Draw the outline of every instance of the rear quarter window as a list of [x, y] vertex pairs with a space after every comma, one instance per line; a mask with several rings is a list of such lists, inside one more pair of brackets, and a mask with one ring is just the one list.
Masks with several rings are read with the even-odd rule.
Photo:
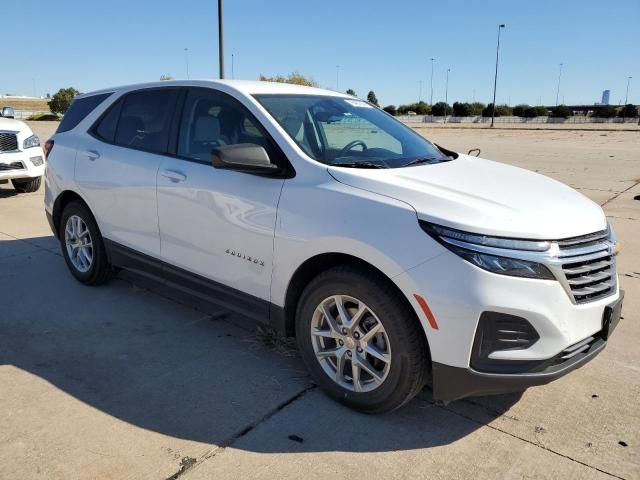
[[64, 116], [56, 132], [57, 133], [62, 133], [70, 130], [74, 128], [99, 105], [110, 96], [113, 94], [109, 93], [95, 95], [74, 99], [70, 107]]

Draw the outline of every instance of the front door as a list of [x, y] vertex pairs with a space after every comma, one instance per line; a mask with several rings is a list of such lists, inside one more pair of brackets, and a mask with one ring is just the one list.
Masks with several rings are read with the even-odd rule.
[[157, 183], [158, 211], [162, 259], [168, 263], [230, 288], [225, 294], [234, 296], [233, 289], [244, 292], [264, 302], [252, 303], [262, 310], [259, 315], [266, 316], [270, 290], [273, 245], [277, 206], [284, 180], [280, 178], [255, 175], [229, 170], [215, 169], [211, 163], [211, 151], [219, 146], [243, 143], [254, 143], [265, 147], [268, 153], [272, 154], [274, 146], [257, 121], [238, 101], [221, 92], [206, 88], [193, 88], [188, 91], [184, 102], [175, 158], [165, 158], [159, 170]]

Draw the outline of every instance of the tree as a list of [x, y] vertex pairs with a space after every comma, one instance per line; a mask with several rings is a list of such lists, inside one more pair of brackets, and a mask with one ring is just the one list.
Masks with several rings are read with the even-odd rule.
[[474, 102], [470, 104], [471, 114], [473, 116], [477, 116], [481, 115], [484, 108], [485, 108], [485, 104], [484, 104], [480, 102]]
[[437, 103], [433, 105], [431, 110], [431, 114], [435, 116], [444, 116], [447, 112], [449, 113], [451, 112], [451, 108], [447, 103], [443, 102], [437, 102]]
[[314, 87], [318, 87], [319, 85], [314, 79], [310, 77], [306, 77], [295, 70], [286, 77], [279, 75], [272, 77], [268, 77], [260, 73], [259, 80], [262, 81], [267, 81], [281, 83], [286, 83], [307, 86]]
[[638, 110], [636, 106], [632, 104], [627, 104], [618, 112], [618, 116], [620, 117], [627, 118], [634, 118], [638, 117]]
[[514, 107], [512, 112], [514, 116], [523, 117], [526, 109], [530, 108], [529, 105], [525, 104], [519, 104]]
[[453, 107], [453, 115], [459, 117], [465, 117], [470, 116], [472, 115], [471, 110], [471, 105], [468, 103], [454, 102]]
[[617, 112], [616, 107], [609, 105], [602, 105], [594, 108], [592, 115], [592, 117], [605, 118], [610, 118], [615, 116]]
[[367, 100], [371, 103], [377, 106], [379, 106], [379, 103], [377, 98], [374, 92], [373, 91], [369, 91], [369, 92], [367, 95]]
[[79, 95], [80, 93], [78, 90], [72, 87], [64, 89], [60, 89], [57, 93], [56, 92], [48, 103], [51, 112], [55, 114], [63, 114], [67, 111], [71, 104], [75, 96]]
[[525, 109], [522, 116], [526, 118], [534, 118], [540, 116], [546, 116], [548, 115], [548, 111], [546, 107], [542, 106], [537, 106], [533, 107], [529, 107]]
[[357, 96], [355, 91], [352, 89], [350, 88], [346, 90], [346, 94], [356, 97], [354, 96]]
[[385, 107], [384, 106], [383, 110], [391, 115], [395, 116], [398, 113], [395, 105], [389, 105]]
[[160, 77], [160, 81], [169, 81], [174, 79], [174, 77], [169, 74], [162, 74]]
[[573, 115], [573, 112], [568, 106], [564, 105], [559, 105], [553, 108], [552, 107], [551, 115], [549, 116], [556, 118], [562, 118], [566, 119]]
[[[497, 117], [504, 116], [508, 116], [512, 115], [512, 110], [509, 106], [505, 105], [496, 105], [494, 116]], [[492, 108], [493, 104], [490, 103], [483, 109], [482, 114], [483, 117], [492, 117]]]

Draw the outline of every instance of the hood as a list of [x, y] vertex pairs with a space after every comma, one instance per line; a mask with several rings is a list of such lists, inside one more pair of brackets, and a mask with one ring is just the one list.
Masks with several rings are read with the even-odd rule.
[[29, 130], [28, 126], [25, 123], [15, 119], [0, 117], [0, 130], [21, 131]]
[[492, 161], [461, 154], [456, 160], [438, 164], [392, 169], [361, 169], [329, 167], [329, 173], [339, 182], [400, 200], [409, 204], [416, 210], [419, 218], [431, 222], [471, 232], [507, 237], [552, 240], [582, 235], [606, 229], [606, 218], [600, 206], [568, 186], [545, 176], [523, 169]]

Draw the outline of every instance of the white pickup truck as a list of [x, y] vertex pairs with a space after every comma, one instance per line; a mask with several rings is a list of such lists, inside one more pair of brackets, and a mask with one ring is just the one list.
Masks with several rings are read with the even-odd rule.
[[10, 107], [4, 107], [1, 112], [0, 119], [0, 183], [6, 183], [9, 179], [17, 191], [22, 193], [38, 191], [41, 181], [45, 171], [45, 157], [38, 138], [25, 123], [14, 119], [14, 110]]

